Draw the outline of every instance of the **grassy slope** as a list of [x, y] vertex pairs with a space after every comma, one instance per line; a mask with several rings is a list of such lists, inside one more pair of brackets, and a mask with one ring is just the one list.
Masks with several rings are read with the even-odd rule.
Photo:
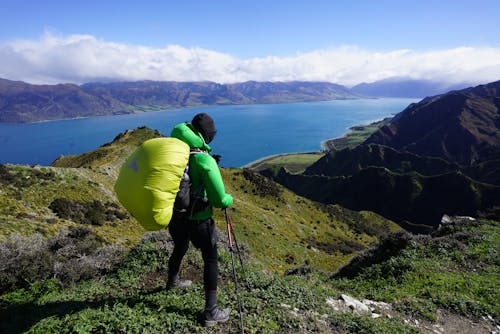
[[[267, 180], [259, 175], [237, 169], [223, 170], [223, 177], [226, 181], [227, 191], [235, 196], [235, 201], [230, 211], [233, 219], [237, 236], [244, 242], [248, 244], [252, 252], [252, 256], [273, 271], [280, 272], [308, 262], [311, 266], [327, 271], [334, 271], [352, 257], [353, 253], [343, 254], [340, 250], [348, 243], [352, 242], [358, 244], [360, 248], [365, 247], [377, 240], [375, 236], [364, 233], [357, 233], [353, 227], [357, 223], [373, 226], [382, 234], [398, 229], [397, 225], [371, 212], [364, 212], [358, 213], [336, 206], [334, 216], [330, 216], [326, 208], [318, 205], [311, 201], [298, 196], [278, 185], [267, 181], [281, 193], [277, 196], [262, 188], [261, 183]], [[216, 212], [215, 218], [219, 223], [219, 227], [224, 230], [224, 218], [221, 211]], [[245, 174], [255, 178], [251, 180], [245, 178]]]
[[[0, 238], [4, 240], [12, 233], [16, 233], [26, 236], [37, 232], [48, 236], [56, 234], [61, 228], [69, 226], [76, 226], [77, 223], [64, 219], [59, 218], [49, 207], [52, 201], [59, 197], [80, 202], [91, 202], [95, 200], [105, 203], [117, 203], [113, 193], [108, 186], [111, 182], [112, 176], [108, 174], [106, 170], [96, 170], [81, 168], [77, 169], [71, 168], [35, 167], [8, 165], [4, 167], [13, 180], [8, 184], [0, 183]], [[140, 239], [143, 232], [135, 220], [129, 218], [112, 222], [108, 222], [100, 226], [94, 226], [98, 233], [110, 242], [121, 242], [127, 245], [135, 244]], [[52, 176], [41, 180], [40, 173]]]
[[[375, 214], [368, 212], [357, 213], [338, 207], [330, 213], [326, 209], [296, 195], [270, 181], [267, 187], [275, 188], [279, 195], [268, 193], [265, 186], [266, 180], [260, 176], [240, 169], [223, 169], [222, 173], [228, 192], [234, 196], [235, 202], [231, 209], [238, 236], [249, 245], [254, 257], [272, 271], [281, 272], [308, 261], [313, 267], [332, 272], [345, 263], [360, 249], [368, 247], [380, 235], [399, 228], [395, 224]], [[147, 128], [140, 128], [135, 131], [128, 131], [116, 137], [113, 142], [85, 154], [60, 158], [53, 163], [53, 167], [39, 167], [13, 166], [7, 167], [15, 175], [20, 170], [18, 177], [22, 179], [35, 170], [43, 169], [56, 175], [54, 180], [30, 183], [27, 187], [6, 187], [0, 194], [0, 200], [4, 209], [0, 212], [0, 218], [4, 223], [0, 231], [4, 237], [15, 231], [28, 235], [38, 230], [48, 235], [53, 235], [62, 227], [76, 223], [58, 218], [48, 207], [53, 200], [61, 197], [74, 201], [87, 202], [98, 200], [104, 203], [118, 203], [112, 190], [119, 168], [125, 159], [140, 142], [161, 135]], [[134, 220], [129, 218], [106, 223], [95, 227], [99, 235], [109, 242], [121, 242], [128, 246], [138, 241], [143, 231]], [[373, 233], [357, 232], [351, 227], [359, 222], [375, 227]], [[217, 209], [215, 216], [220, 228], [225, 230], [225, 221], [221, 211]]]
[[489, 315], [498, 320], [500, 313], [500, 297], [498, 287], [500, 283], [500, 258], [498, 252], [500, 241], [500, 224], [495, 221], [473, 221], [462, 219], [451, 225], [446, 225], [431, 236], [414, 236], [408, 246], [395, 256], [387, 260], [362, 269], [360, 273], [349, 279], [339, 279], [333, 284], [338, 288], [361, 297], [392, 302], [401, 310], [418, 317], [436, 320], [438, 316], [437, 310], [441, 308], [449, 311], [474, 317]]
[[[203, 308], [200, 253], [190, 250], [184, 262], [184, 272], [191, 271], [197, 274], [186, 275], [194, 281], [193, 286], [185, 290], [166, 291], [165, 286], [165, 269], [171, 249], [166, 232], [140, 244], [129, 253], [115, 271], [99, 279], [85, 281], [67, 288], [61, 288], [52, 281], [32, 285], [28, 288], [19, 290], [0, 296], [0, 331], [8, 333], [145, 333], [225, 333], [238, 331], [237, 302], [231, 280], [229, 255], [224, 251], [220, 251], [220, 286], [219, 303], [233, 310], [230, 321], [213, 329], [203, 329], [197, 322], [197, 312]], [[293, 333], [316, 332], [343, 332], [348, 329], [358, 332], [362, 329], [367, 333], [411, 333], [416, 331], [394, 319], [381, 319], [375, 320], [365, 317], [347, 314], [341, 315], [335, 313], [325, 302], [327, 297], [337, 298], [338, 292], [329, 282], [329, 278], [316, 275], [305, 277], [266, 275], [259, 268], [247, 263], [244, 270], [248, 289], [239, 286], [243, 303], [245, 328], [247, 333], [262, 333], [285, 332]]]
[[[29, 235], [36, 232], [49, 236], [55, 234], [63, 227], [78, 225], [72, 221], [60, 218], [48, 207], [55, 198], [63, 198], [75, 201], [87, 203], [97, 200], [104, 204], [109, 203], [119, 204], [113, 192], [113, 186], [118, 174], [119, 168], [126, 158], [134, 149], [138, 145], [147, 139], [160, 136], [159, 132], [146, 128], [140, 128], [135, 131], [126, 131], [115, 138], [112, 145], [106, 144], [95, 150], [81, 155], [60, 157], [53, 163], [53, 167], [6, 165], [7, 174], [0, 177], [0, 208], [0, 238], [4, 240], [8, 236], [15, 232], [21, 235]], [[134, 219], [126, 218], [94, 227], [99, 235], [109, 242], [119, 242], [129, 246], [138, 242], [144, 232]]]
[[[244, 305], [246, 332], [297, 332], [412, 333], [418, 330], [405, 324], [402, 318], [435, 319], [439, 308], [472, 316], [489, 314], [498, 319], [499, 314], [498, 297], [498, 223], [486, 222], [470, 226], [470, 230], [461, 230], [446, 239], [416, 240], [399, 255], [363, 270], [359, 276], [348, 279], [332, 279], [320, 273], [283, 277], [276, 274], [305, 263], [322, 270], [334, 271], [351, 258], [355, 253], [342, 254], [359, 244], [366, 245], [375, 240], [376, 231], [398, 228], [393, 224], [370, 212], [357, 213], [338, 207], [319, 208], [315, 203], [299, 197], [275, 184], [268, 184], [254, 174], [240, 169], [230, 169], [221, 171], [228, 190], [235, 196], [235, 203], [231, 211], [239, 243], [248, 246], [250, 257], [245, 257], [245, 275], [251, 290], [240, 288]], [[166, 233], [155, 244], [147, 241], [137, 244], [144, 231], [130, 218], [93, 227], [99, 235], [111, 242], [122, 242], [133, 248], [114, 271], [102, 277], [83, 281], [67, 287], [61, 287], [53, 281], [34, 283], [0, 297], [0, 331], [14, 333], [125, 332], [129, 333], [198, 332], [210, 332], [199, 327], [195, 317], [202, 306], [201, 259], [199, 253], [191, 249], [183, 265], [184, 275], [195, 280], [194, 286], [186, 291], [164, 291], [165, 269], [172, 246]], [[27, 236], [36, 231], [43, 231], [47, 236], [54, 235], [60, 227], [77, 224], [56, 217], [47, 206], [53, 198], [61, 196], [82, 201], [100, 200], [104, 203], [115, 201], [111, 188], [119, 161], [134, 148], [126, 142], [126, 134], [119, 145], [108, 145], [86, 155], [63, 159], [65, 167], [48, 167], [7, 166], [9, 174], [21, 183], [9, 182], [0, 184], [0, 231], [4, 238], [16, 230]], [[369, 317], [335, 311], [325, 303], [326, 297], [336, 298], [346, 292], [355, 296], [393, 302], [396, 311], [392, 318], [373, 319]], [[223, 250], [220, 255], [221, 271], [221, 305], [237, 309], [230, 276], [230, 255]], [[231, 322], [214, 330], [221, 333], [238, 330], [238, 316], [233, 310]], [[135, 143], [136, 137], [149, 136], [143, 129], [127, 139]], [[222, 211], [216, 211], [219, 228], [224, 229]], [[119, 152], [110, 160], [103, 150]], [[67, 168], [73, 164], [91, 167], [81, 168]], [[37, 171], [49, 175], [41, 177]], [[475, 236], [466, 239], [463, 234]]]

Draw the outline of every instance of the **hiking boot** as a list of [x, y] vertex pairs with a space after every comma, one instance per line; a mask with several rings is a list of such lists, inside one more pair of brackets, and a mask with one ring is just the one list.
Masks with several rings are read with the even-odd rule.
[[192, 285], [192, 281], [190, 280], [185, 279], [181, 279], [178, 277], [174, 279], [172, 279], [167, 281], [167, 289], [178, 288], [186, 288]]
[[204, 327], [211, 327], [217, 324], [217, 323], [221, 323], [225, 322], [230, 319], [229, 318], [230, 310], [229, 308], [224, 309], [220, 309], [216, 308], [212, 311], [204, 311], [202, 315], [202, 323]]

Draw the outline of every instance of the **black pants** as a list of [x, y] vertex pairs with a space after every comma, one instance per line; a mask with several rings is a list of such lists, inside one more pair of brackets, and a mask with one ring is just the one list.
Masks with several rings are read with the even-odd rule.
[[204, 221], [189, 221], [185, 215], [175, 213], [169, 225], [169, 230], [174, 242], [174, 249], [169, 260], [168, 274], [170, 278], [178, 273], [182, 259], [189, 247], [190, 240], [195, 247], [200, 249], [204, 263], [204, 288], [206, 293], [217, 291], [218, 261], [217, 260], [218, 256], [217, 249], [217, 235], [214, 220], [210, 218]]

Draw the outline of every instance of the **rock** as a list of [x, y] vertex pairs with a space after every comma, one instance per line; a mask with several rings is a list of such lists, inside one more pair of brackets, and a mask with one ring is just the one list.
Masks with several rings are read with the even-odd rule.
[[443, 215], [441, 219], [441, 223], [446, 224], [451, 223], [452, 219], [451, 221], [451, 217], [445, 214], [446, 215]]
[[391, 310], [392, 308], [390, 304], [383, 302], [378, 302], [370, 300], [365, 299], [361, 302], [366, 305], [370, 308], [371, 311], [383, 311], [387, 312]]
[[472, 217], [468, 216], [451, 216], [444, 214], [441, 219], [441, 223], [446, 225], [458, 220], [463, 221], [475, 221], [476, 219]]
[[353, 311], [357, 311], [361, 313], [366, 313], [371, 312], [370, 308], [366, 305], [364, 304], [360, 301], [354, 298], [344, 294], [342, 294], [341, 297], [345, 302], [347, 306], [351, 308]]
[[390, 304], [382, 302], [377, 302], [365, 299], [361, 301], [348, 295], [342, 294], [340, 299], [336, 299], [328, 297], [326, 300], [327, 305], [333, 308], [333, 310], [339, 313], [350, 313], [363, 314], [370, 315], [373, 319], [383, 317], [392, 318], [391, 311], [392, 313], [392, 307]]
[[327, 298], [326, 301], [326, 303], [330, 306], [336, 311], [348, 311], [344, 301], [342, 300], [338, 300], [331, 298]]

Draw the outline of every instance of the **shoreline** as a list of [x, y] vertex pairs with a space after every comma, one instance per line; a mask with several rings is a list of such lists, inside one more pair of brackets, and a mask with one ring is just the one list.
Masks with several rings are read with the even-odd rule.
[[331, 142], [341, 139], [347, 138], [349, 134], [354, 133], [353, 128], [363, 126], [365, 126], [381, 121], [381, 120], [366, 124], [368, 125], [354, 125], [346, 129], [348, 130], [343, 134], [337, 137], [326, 139], [320, 142], [320, 145], [322, 149], [321, 153], [322, 152], [327, 152], [331, 150], [328, 147], [328, 143]]
[[376, 126], [383, 125], [383, 123], [393, 118], [391, 117], [386, 117], [378, 120], [370, 121], [366, 124], [353, 125], [347, 128], [345, 133], [337, 137], [327, 139], [320, 141], [321, 150], [319, 151], [298, 152], [288, 153], [275, 154], [263, 157], [239, 167], [242, 168], [251, 168], [265, 162], [265, 161], [280, 157], [291, 155], [304, 154], [325, 154], [331, 150], [328, 144], [329, 143], [348, 138], [350, 136], [355, 133], [360, 131], [356, 130], [356, 128], [361, 127]]

